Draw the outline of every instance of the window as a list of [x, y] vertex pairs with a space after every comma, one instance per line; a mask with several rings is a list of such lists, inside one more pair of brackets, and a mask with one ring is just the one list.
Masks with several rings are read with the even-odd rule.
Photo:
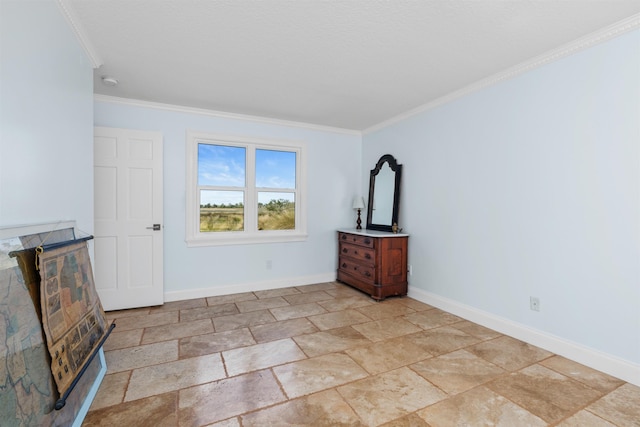
[[189, 132], [187, 136], [187, 242], [189, 246], [295, 241], [306, 240], [305, 180], [303, 170], [304, 142], [277, 141], [214, 135]]

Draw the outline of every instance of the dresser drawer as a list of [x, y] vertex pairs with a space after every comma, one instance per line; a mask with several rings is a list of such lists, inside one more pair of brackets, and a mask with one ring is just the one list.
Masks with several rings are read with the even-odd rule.
[[348, 258], [344, 257], [339, 257], [339, 269], [348, 273], [364, 281], [373, 283], [375, 275], [375, 269], [373, 265], [365, 265], [356, 260], [352, 260]]
[[373, 248], [375, 239], [371, 237], [354, 234], [344, 233], [339, 233], [339, 242], [346, 242], [357, 245], [365, 247]]
[[373, 248], [364, 247], [349, 243], [340, 242], [339, 248], [341, 257], [349, 257], [354, 259], [359, 260], [363, 263], [374, 265], [375, 251]]

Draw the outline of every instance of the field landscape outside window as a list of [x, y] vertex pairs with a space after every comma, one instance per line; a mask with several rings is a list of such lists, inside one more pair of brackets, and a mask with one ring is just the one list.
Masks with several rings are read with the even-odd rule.
[[[247, 229], [247, 221], [254, 221], [256, 230], [294, 230], [296, 214], [295, 207], [296, 177], [296, 152], [199, 143], [198, 148], [198, 179], [200, 215], [200, 232], [241, 232]], [[255, 204], [251, 209], [247, 209], [247, 200], [253, 200]], [[248, 183], [247, 176], [256, 177], [253, 182]], [[253, 169], [247, 174], [247, 163]], [[253, 212], [252, 218], [248, 219], [247, 212]]]

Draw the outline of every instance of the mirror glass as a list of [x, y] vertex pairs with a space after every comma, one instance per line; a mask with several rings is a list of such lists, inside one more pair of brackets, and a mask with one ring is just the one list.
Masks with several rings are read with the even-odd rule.
[[395, 178], [395, 174], [386, 161], [382, 166], [379, 172], [375, 178], [375, 185], [373, 198], [372, 215], [372, 223], [377, 224], [392, 224], [393, 202]]
[[392, 225], [398, 221], [398, 215], [400, 188], [400, 184], [402, 165], [398, 164], [393, 156], [386, 154], [380, 158], [375, 168], [371, 170], [367, 222], [367, 229], [386, 231], [392, 231]]

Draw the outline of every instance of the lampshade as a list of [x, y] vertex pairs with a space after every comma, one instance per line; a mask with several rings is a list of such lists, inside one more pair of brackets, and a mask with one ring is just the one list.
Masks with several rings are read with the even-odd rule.
[[364, 197], [356, 197], [353, 199], [353, 203], [352, 208], [355, 209], [364, 209], [365, 207]]

